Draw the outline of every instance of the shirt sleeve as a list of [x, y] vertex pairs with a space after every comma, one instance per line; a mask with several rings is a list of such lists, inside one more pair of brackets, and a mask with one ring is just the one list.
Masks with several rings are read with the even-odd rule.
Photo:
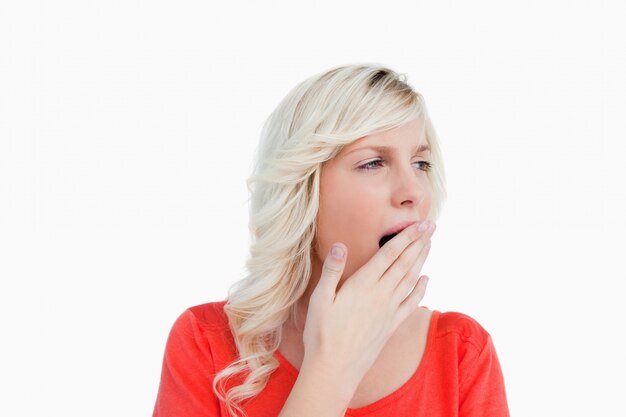
[[211, 349], [207, 338], [192, 311], [186, 310], [175, 322], [168, 336], [164, 356], [160, 382], [156, 401], [152, 417], [220, 417], [219, 401], [212, 388], [212, 384], [215, 373]]
[[510, 417], [509, 413], [503, 377], [498, 358], [491, 338], [489, 335], [481, 350], [473, 348], [473, 356], [467, 363], [465, 369], [461, 368], [459, 376], [460, 380], [459, 391], [459, 417]]

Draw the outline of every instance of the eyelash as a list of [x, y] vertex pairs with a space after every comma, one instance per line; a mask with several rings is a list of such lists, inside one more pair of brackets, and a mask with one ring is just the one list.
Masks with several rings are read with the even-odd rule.
[[[381, 159], [377, 159], [372, 161], [371, 161], [364, 164], [356, 168], [361, 171], [370, 171], [378, 168], [373, 168], [367, 167], [371, 164], [383, 162], [385, 161]], [[416, 162], [422, 163], [425, 167], [423, 171], [427, 172], [431, 171], [432, 167], [432, 163], [425, 161], [418, 161]]]

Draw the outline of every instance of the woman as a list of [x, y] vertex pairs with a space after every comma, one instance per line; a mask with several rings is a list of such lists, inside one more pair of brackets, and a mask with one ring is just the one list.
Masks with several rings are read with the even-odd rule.
[[438, 140], [421, 95], [408, 85], [404, 76], [377, 64], [340, 66], [306, 79], [288, 94], [270, 116], [263, 129], [252, 177], [248, 181], [251, 199], [249, 228], [253, 238], [247, 263], [248, 275], [229, 289], [228, 299], [189, 308], [177, 319], [168, 337], [154, 417], [187, 416], [310, 417], [361, 416], [509, 416], [503, 378], [491, 337], [477, 322], [463, 313], [432, 311], [420, 305], [429, 278], [420, 275], [445, 195], [445, 178]]

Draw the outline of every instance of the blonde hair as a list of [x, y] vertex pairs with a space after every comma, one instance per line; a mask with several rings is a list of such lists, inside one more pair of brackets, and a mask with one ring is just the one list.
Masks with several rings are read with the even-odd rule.
[[[322, 162], [332, 159], [346, 145], [362, 137], [401, 126], [417, 117], [423, 117], [426, 138], [430, 146], [432, 168], [428, 173], [432, 188], [432, 204], [428, 218], [436, 222], [446, 196], [443, 163], [436, 133], [427, 112], [424, 98], [408, 84], [404, 75], [378, 64], [357, 64], [336, 67], [308, 78], [290, 91], [268, 118], [263, 127], [252, 173], [246, 183], [251, 196], [249, 227], [252, 237], [249, 257], [246, 262], [247, 276], [231, 286], [224, 309], [240, 358], [215, 375], [212, 391], [226, 404], [230, 416], [237, 417], [235, 410], [247, 415], [240, 404], [258, 395], [265, 387], [271, 374], [280, 365], [274, 354], [280, 345], [283, 324], [289, 319], [296, 324], [296, 304], [307, 288], [311, 272], [311, 250], [316, 232], [316, 218], [319, 202], [319, 182]], [[245, 373], [245, 382], [225, 392], [224, 382], [239, 373]]]

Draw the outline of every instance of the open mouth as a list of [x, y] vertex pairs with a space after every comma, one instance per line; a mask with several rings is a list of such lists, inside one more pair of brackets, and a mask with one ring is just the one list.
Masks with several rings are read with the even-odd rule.
[[398, 233], [393, 233], [382, 237], [379, 242], [379, 248], [381, 248], [386, 242], [390, 240], [400, 232], [396, 232]]

